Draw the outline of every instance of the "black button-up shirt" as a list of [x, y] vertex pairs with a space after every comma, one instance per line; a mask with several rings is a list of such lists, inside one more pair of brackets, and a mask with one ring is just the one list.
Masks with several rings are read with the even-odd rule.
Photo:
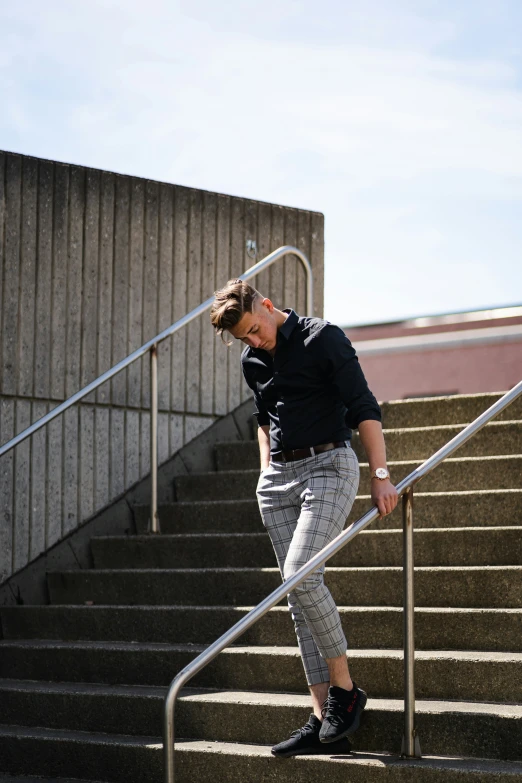
[[319, 318], [301, 317], [292, 309], [284, 309], [289, 315], [278, 331], [274, 357], [262, 349], [246, 346], [241, 355], [243, 373], [248, 386], [253, 389], [258, 426], [270, 425], [270, 452], [300, 448], [349, 439], [354, 428], [363, 420], [370, 419], [381, 421], [380, 407], [369, 389], [352, 344], [339, 327]]

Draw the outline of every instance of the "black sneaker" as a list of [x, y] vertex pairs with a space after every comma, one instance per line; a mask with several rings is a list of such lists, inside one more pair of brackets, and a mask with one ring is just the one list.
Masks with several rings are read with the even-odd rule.
[[352, 691], [348, 691], [337, 686], [330, 686], [327, 699], [324, 703], [322, 711], [323, 720], [319, 736], [320, 743], [331, 743], [352, 734], [359, 728], [361, 715], [367, 701], [367, 694], [354, 683]]
[[[319, 735], [321, 728], [321, 721], [316, 717], [314, 713], [311, 713], [307, 723], [302, 728], [298, 729], [291, 734], [290, 738], [274, 746], [271, 751], [274, 756], [284, 758], [302, 754], [325, 754], [326, 751], [324, 745], [319, 739]], [[351, 753], [351, 746], [348, 740], [340, 741], [336, 746], [335, 753]], [[328, 753], [332, 753], [331, 749]]]

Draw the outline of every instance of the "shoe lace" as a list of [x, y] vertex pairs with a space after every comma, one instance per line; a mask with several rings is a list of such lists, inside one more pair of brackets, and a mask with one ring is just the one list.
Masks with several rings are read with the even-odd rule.
[[323, 720], [327, 718], [331, 725], [336, 726], [341, 723], [341, 715], [344, 705], [337, 699], [333, 695], [329, 695], [322, 705], [321, 713]]
[[298, 737], [300, 739], [308, 734], [315, 732], [315, 728], [308, 721], [304, 726], [296, 730], [291, 733], [290, 737]]

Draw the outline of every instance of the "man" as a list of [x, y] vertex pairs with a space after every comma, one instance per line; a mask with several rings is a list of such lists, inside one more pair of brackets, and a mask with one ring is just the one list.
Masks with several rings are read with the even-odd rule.
[[[211, 312], [211, 323], [222, 338], [225, 331], [246, 345], [241, 357], [244, 376], [255, 397], [261, 467], [256, 493], [263, 522], [270, 536], [284, 581], [289, 578], [342, 531], [359, 486], [359, 464], [350, 443], [351, 429], [357, 427], [368, 458], [371, 475], [371, 496], [382, 518], [396, 508], [398, 497], [387, 470], [380, 407], [369, 389], [353, 348], [341, 329], [320, 318], [300, 317], [291, 309], [280, 310], [246, 282], [236, 278], [216, 293]], [[347, 738], [357, 730], [368, 697], [351, 679], [346, 656], [347, 645], [337, 608], [324, 582], [322, 566], [287, 596], [314, 710], [306, 724], [272, 749], [273, 755], [286, 757], [305, 753], [346, 752]]]

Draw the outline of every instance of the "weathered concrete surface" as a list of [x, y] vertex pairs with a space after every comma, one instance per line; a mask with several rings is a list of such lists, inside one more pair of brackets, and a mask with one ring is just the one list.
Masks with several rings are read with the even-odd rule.
[[[42, 607], [7, 607], [0, 611], [5, 640], [48, 639], [186, 643], [211, 643], [242, 618], [252, 606], [57, 606]], [[424, 608], [418, 606], [415, 610], [415, 636], [417, 650], [447, 650], [522, 651], [522, 609]], [[401, 607], [361, 607], [340, 605], [339, 612], [350, 649], [371, 648], [396, 648], [402, 646], [403, 611]], [[237, 641], [241, 644], [260, 645], [294, 645], [296, 640], [292, 621], [287, 606], [276, 606], [264, 616]]]
[[[314, 272], [314, 314], [323, 313], [324, 219], [322, 214], [32, 157], [0, 150], [0, 308], [1, 316], [0, 431], [3, 444], [212, 295], [214, 290], [252, 266], [245, 242], [253, 238], [266, 255], [282, 245], [297, 245], [307, 254]], [[142, 357], [1, 460], [7, 479], [0, 482], [0, 502], [8, 527], [0, 546], [0, 584], [117, 499], [149, 473], [149, 357]], [[250, 396], [239, 367], [240, 345], [227, 348], [215, 335], [206, 313], [158, 347], [159, 463], [163, 462], [215, 420], [234, 410]], [[289, 256], [256, 281], [278, 306], [304, 309], [304, 276], [297, 258]], [[246, 434], [246, 419], [240, 416], [237, 423]]]
[[[415, 491], [414, 528], [437, 527], [459, 527], [520, 525], [522, 521], [522, 489], [435, 492]], [[264, 531], [257, 502], [254, 496], [243, 500], [191, 501], [162, 505], [159, 510], [162, 533], [250, 532]], [[397, 529], [402, 527], [401, 503], [393, 512], [382, 520], [376, 519], [370, 529]], [[361, 494], [356, 498], [348, 519], [350, 523], [361, 517], [372, 505], [370, 495]], [[146, 533], [149, 506], [135, 506], [134, 510], [137, 532]]]
[[[388, 429], [393, 428], [420, 427], [454, 424], [467, 424], [475, 419], [490, 407], [502, 396], [504, 392], [484, 393], [466, 395], [457, 395], [399, 400], [381, 403], [381, 407], [383, 418], [383, 426]], [[522, 398], [519, 397], [492, 421], [522, 420]]]
[[[383, 419], [382, 424], [385, 429], [396, 429], [422, 427], [434, 427], [448, 425], [466, 425], [483, 413], [502, 397], [505, 392], [497, 392], [403, 399], [399, 400], [379, 402]], [[518, 398], [491, 421], [494, 422], [522, 420], [522, 398]], [[254, 426], [253, 433], [258, 429]]]
[[[295, 783], [307, 783], [311, 780], [327, 779], [336, 782], [372, 783], [383, 777], [388, 781], [398, 780], [402, 783], [412, 783], [424, 778], [429, 781], [459, 782], [463, 783], [485, 781], [490, 778], [512, 780], [521, 774], [521, 766], [513, 762], [492, 762], [486, 760], [424, 756], [422, 760], [401, 761], [398, 755], [370, 753], [355, 751], [348, 756], [331, 755], [327, 753], [318, 757], [296, 757], [289, 766], [271, 756], [269, 747], [223, 743], [218, 746], [203, 741], [191, 743], [178, 743], [180, 771], [181, 775], [190, 758], [198, 759], [198, 769], [203, 771], [207, 754], [219, 755], [221, 763], [217, 768], [218, 761], [213, 759], [215, 774], [221, 774], [220, 780], [233, 781], [239, 778], [246, 783], [291, 780]], [[190, 766], [193, 775], [197, 771]]]
[[[48, 576], [50, 596], [53, 603], [83, 603], [91, 600], [95, 603], [164, 605], [182, 603], [187, 605], [257, 603], [281, 584], [278, 568], [254, 569], [209, 569], [181, 569], [101, 570], [50, 572]], [[483, 607], [485, 602], [491, 608], [522, 608], [522, 566], [419, 567], [415, 569], [415, 594], [417, 606], [442, 607]], [[327, 567], [325, 580], [336, 602], [340, 604], [395, 606], [402, 605], [402, 567], [343, 568]]]
[[[66, 728], [74, 718], [78, 731], [102, 731], [113, 734], [119, 731], [128, 735], [161, 736], [163, 705], [166, 689], [141, 686], [108, 686], [102, 685], [19, 682], [1, 689], [6, 717], [21, 719], [30, 705], [35, 722], [44, 718], [49, 728]], [[261, 744], [275, 743], [297, 726], [305, 722], [309, 712], [308, 696], [283, 693], [262, 693], [188, 688], [180, 695], [177, 716], [177, 736], [201, 739], [210, 736], [215, 740], [227, 742], [234, 741]], [[417, 700], [417, 725], [426, 753], [435, 754], [446, 753], [512, 760], [522, 760], [522, 706], [474, 702], [446, 702]], [[353, 747], [376, 752], [376, 744], [383, 741], [390, 749], [400, 743], [403, 725], [403, 700], [369, 699], [361, 727], [353, 739]]]
[[[462, 431], [464, 425], [442, 425], [429, 427], [411, 427], [399, 429], [385, 429], [386, 454], [388, 462], [417, 459], [424, 461]], [[511, 421], [499, 422], [493, 421], [482, 429], [472, 438], [460, 447], [454, 455], [459, 457], [472, 456], [489, 456], [513, 454], [519, 454], [522, 440], [522, 421]], [[239, 445], [234, 443], [221, 443], [216, 446], [216, 463], [218, 471], [254, 469], [259, 467], [259, 448], [256, 441], [245, 441]], [[367, 458], [357, 433], [353, 438], [352, 445], [360, 461], [365, 461]]]
[[[89, 568], [93, 565], [90, 543], [91, 537], [109, 532], [127, 535], [133, 534], [138, 524], [138, 532], [146, 532], [150, 526], [150, 505], [138, 505], [150, 500], [150, 475], [135, 484], [117, 500], [72, 531], [64, 538], [44, 551], [40, 556], [16, 573], [0, 587], [0, 605], [24, 604], [46, 604], [49, 600], [46, 579], [46, 571], [57, 568]], [[224, 416], [191, 440], [158, 468], [158, 496], [160, 504], [174, 500], [174, 480], [177, 475], [189, 473], [191, 469], [203, 470], [214, 469], [214, 445], [224, 437], [228, 439], [243, 437], [244, 419], [250, 412], [250, 402], [241, 405], [235, 412]], [[139, 513], [134, 512], [135, 507], [140, 509]]]
[[[14, 777], [0, 774], [0, 783], [79, 783], [79, 778], [67, 778], [59, 777], [61, 778], [36, 777], [18, 776]], [[83, 780], [82, 783], [98, 783], [95, 781], [87, 781]]]
[[[0, 644], [1, 672], [9, 688], [15, 687], [17, 680], [39, 680], [59, 682], [126, 684], [167, 686], [175, 673], [206, 648], [201, 645], [173, 645], [148, 643], [82, 642], [4, 642]], [[513, 703], [522, 702], [522, 653], [462, 651], [416, 651], [416, 698], [454, 699], [485, 701], [494, 693], [496, 702]], [[191, 680], [191, 685], [252, 691], [282, 691], [292, 693], [306, 693], [302, 664], [297, 646], [235, 646], [227, 649]], [[348, 656], [352, 677], [374, 698], [401, 698], [403, 694], [403, 650], [371, 650], [350, 650]], [[19, 718], [9, 717], [10, 722], [20, 722]]]
[[[230, 567], [273, 567], [276, 563], [275, 555], [269, 538], [265, 531], [257, 533], [220, 533], [119, 537], [97, 537], [91, 539], [95, 569], [142, 568], [194, 568], [202, 565], [213, 568]], [[492, 565], [522, 565], [522, 526], [492, 528], [476, 527], [421, 529], [414, 532], [415, 563], [419, 566]], [[403, 549], [402, 530], [364, 530], [329, 561], [330, 566], [398, 566], [403, 564]]]
[[[424, 492], [466, 490], [499, 489], [522, 489], [522, 455], [510, 455], [508, 456], [449, 458], [421, 480], [417, 486]], [[182, 501], [197, 500], [246, 499], [254, 497], [260, 470], [243, 470], [181, 476], [176, 479], [176, 487], [177, 499]], [[422, 463], [418, 461], [407, 461], [389, 462], [388, 466], [393, 483], [397, 483], [415, 470]], [[359, 492], [370, 492], [369, 469], [367, 463], [361, 463], [360, 468], [360, 479]]]
[[[414, 427], [384, 430], [387, 455], [388, 460], [426, 459], [453, 439], [464, 427], [460, 425], [442, 425], [430, 427]], [[462, 458], [468, 456], [487, 456], [519, 454], [522, 437], [522, 421], [497, 421], [493, 420], [459, 448], [453, 455]], [[367, 460], [366, 454], [357, 432], [353, 440], [353, 447], [360, 460]]]
[[[432, 783], [498, 783], [505, 780], [514, 783], [522, 781], [522, 765], [512, 762], [426, 755], [421, 761], [401, 761], [397, 755], [356, 751], [349, 755], [336, 756], [331, 747], [324, 756], [304, 756], [289, 760], [275, 759], [270, 752], [271, 746], [176, 739], [176, 773], [181, 783], [187, 783], [206, 778], [211, 774], [213, 779], [225, 783], [279, 783], [308, 783], [312, 780], [326, 778], [334, 783], [345, 783], [347, 779], [356, 783], [378, 783], [385, 781], [395, 783], [417, 783], [420, 777]], [[163, 754], [159, 737], [135, 737], [7, 726], [0, 728], [0, 749], [4, 754], [6, 768], [12, 773], [27, 773], [34, 770], [36, 758], [53, 779], [47, 783], [58, 783], [56, 775], [77, 774], [78, 767], [92, 778], [101, 763], [107, 780], [115, 783], [163, 781]]]

